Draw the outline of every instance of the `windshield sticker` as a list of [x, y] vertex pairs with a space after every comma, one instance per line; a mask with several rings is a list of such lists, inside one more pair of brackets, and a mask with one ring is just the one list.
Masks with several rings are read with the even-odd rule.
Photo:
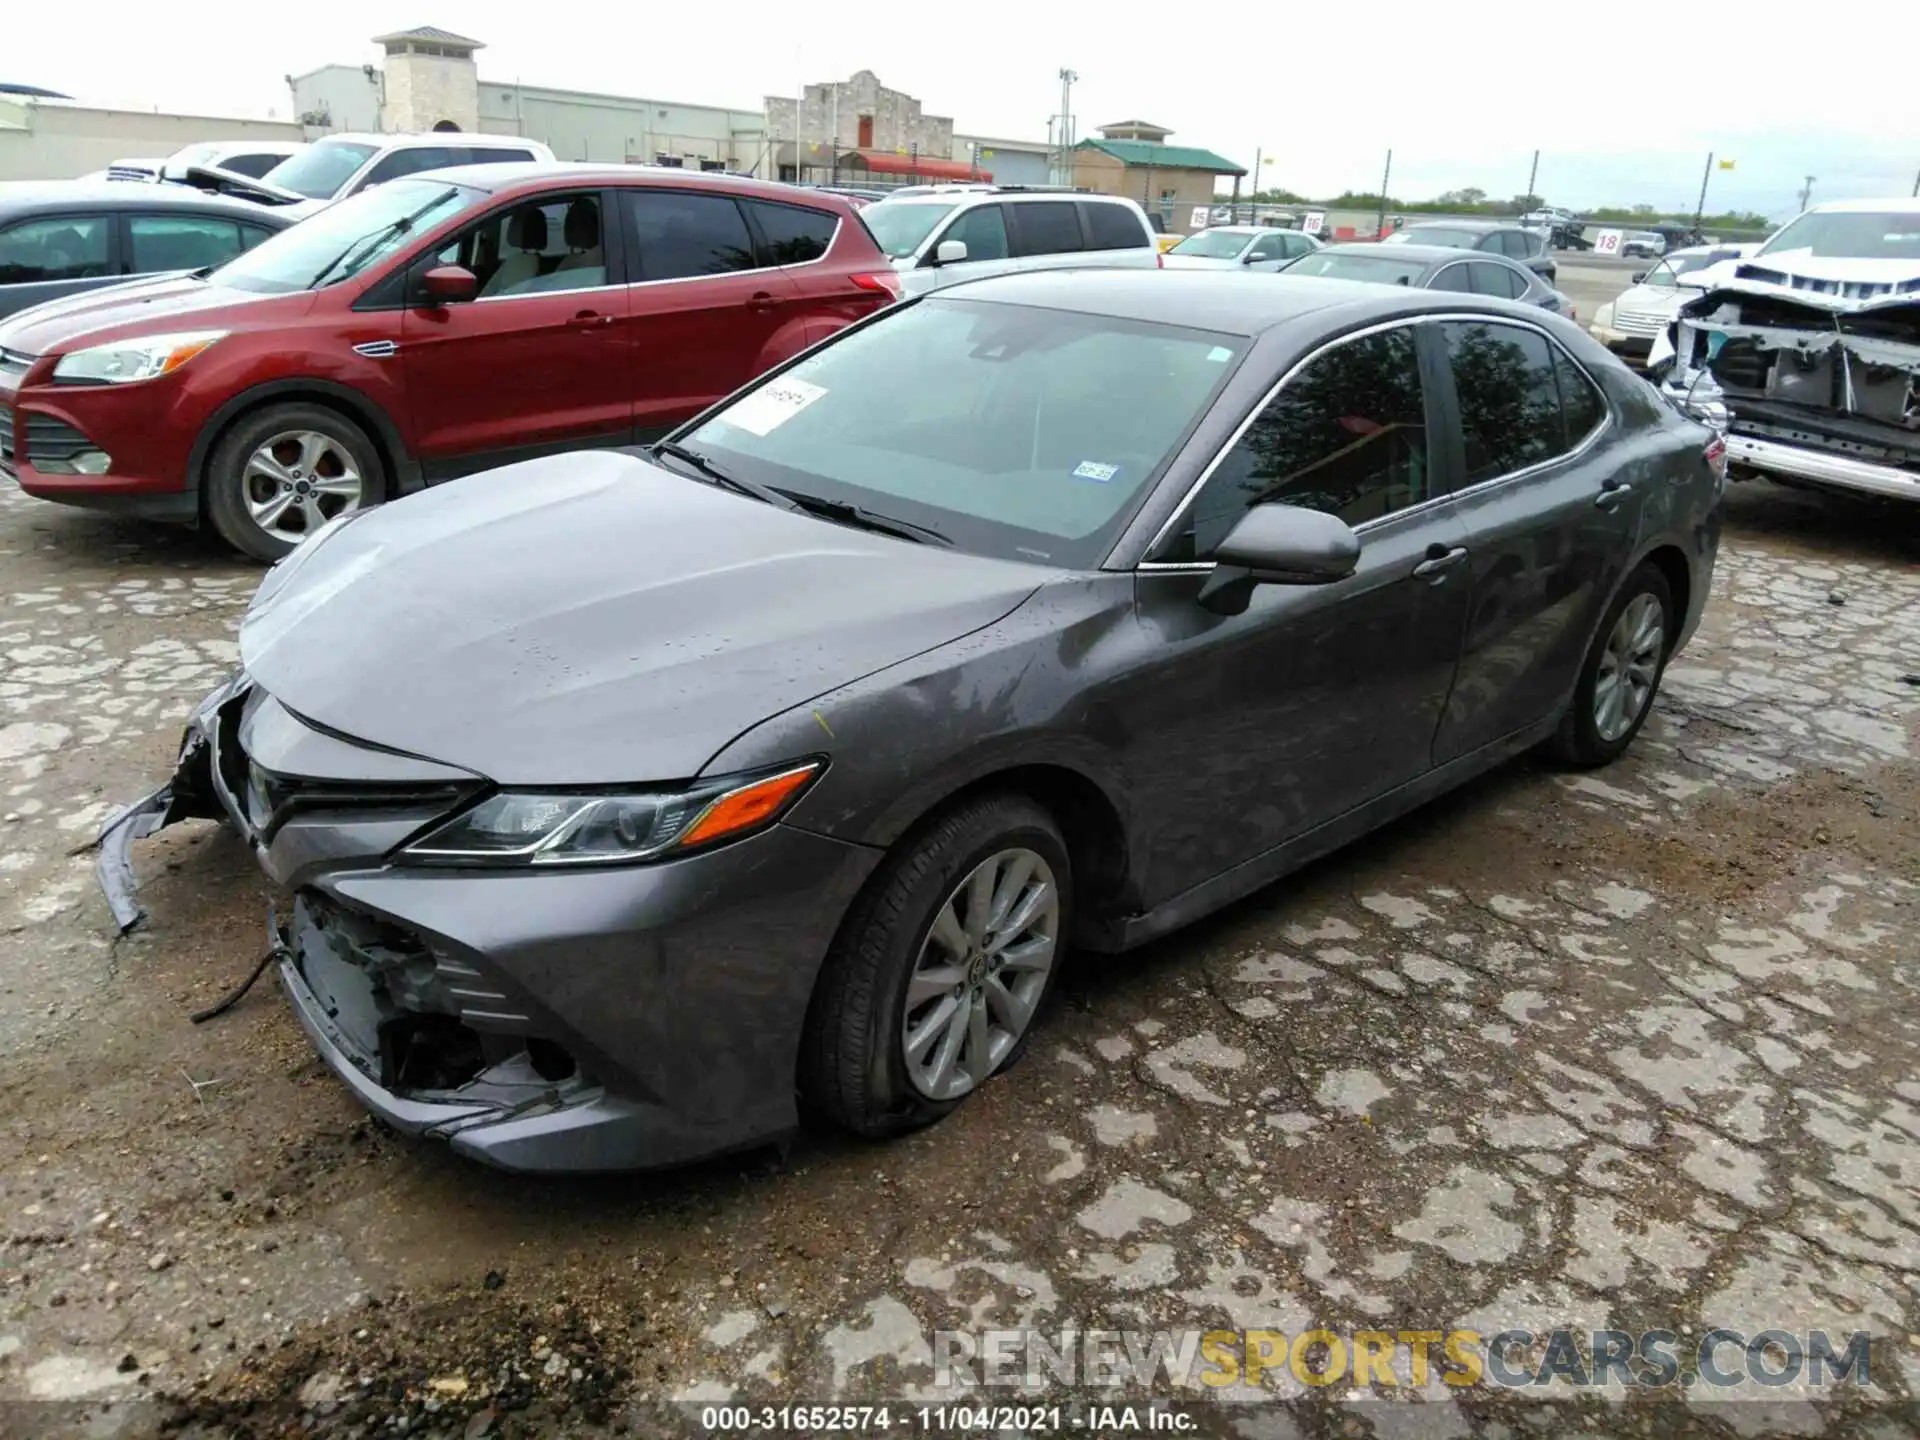
[[1206, 358], [1212, 363], [1224, 363], [1232, 358], [1233, 352], [1229, 347], [1216, 346], [1211, 348]]
[[770, 383], [749, 395], [725, 412], [721, 418], [727, 424], [762, 438], [828, 393], [827, 389], [796, 378], [784, 378]]
[[1119, 469], [1117, 465], [1107, 464], [1090, 461], [1080, 463], [1071, 473], [1076, 477], [1106, 484], [1113, 479]]

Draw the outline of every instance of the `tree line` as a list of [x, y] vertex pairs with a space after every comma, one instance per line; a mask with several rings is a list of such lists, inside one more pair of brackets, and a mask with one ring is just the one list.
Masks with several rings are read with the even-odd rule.
[[[1327, 200], [1314, 200], [1279, 187], [1240, 197], [1243, 204], [1311, 205], [1321, 209], [1380, 210], [1403, 214], [1485, 215], [1491, 217], [1512, 217], [1535, 211], [1547, 203], [1538, 195], [1517, 195], [1505, 200], [1491, 198], [1481, 189], [1469, 187], [1445, 192], [1430, 200], [1410, 201], [1391, 196], [1383, 198], [1376, 192], [1346, 192]], [[1650, 205], [1639, 204], [1630, 206], [1601, 206], [1578, 212], [1585, 221], [1647, 225], [1665, 222], [1690, 225], [1695, 221], [1692, 212], [1661, 211]], [[1766, 216], [1748, 212], [1727, 211], [1702, 216], [1701, 227], [1711, 231], [1757, 230], [1768, 231], [1775, 228]]]

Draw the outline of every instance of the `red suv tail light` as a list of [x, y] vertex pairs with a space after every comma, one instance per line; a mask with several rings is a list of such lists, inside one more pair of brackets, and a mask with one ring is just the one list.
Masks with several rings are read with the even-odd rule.
[[884, 293], [897, 302], [905, 291], [896, 271], [889, 270], [881, 272], [865, 272], [852, 274], [850, 278], [855, 287], [865, 290]]

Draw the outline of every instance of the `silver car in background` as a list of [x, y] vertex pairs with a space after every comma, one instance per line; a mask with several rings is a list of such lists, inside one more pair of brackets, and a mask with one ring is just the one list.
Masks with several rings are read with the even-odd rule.
[[1241, 266], [1258, 271], [1275, 272], [1322, 247], [1322, 241], [1303, 232], [1256, 225], [1215, 225], [1185, 238], [1165, 253], [1165, 269], [1230, 269]]

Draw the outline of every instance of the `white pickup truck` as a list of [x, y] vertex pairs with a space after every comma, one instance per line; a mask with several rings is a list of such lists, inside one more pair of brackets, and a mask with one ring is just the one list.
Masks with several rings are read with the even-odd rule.
[[1753, 255], [1690, 276], [1704, 291], [1679, 309], [1672, 335], [1656, 342], [1648, 363], [1665, 393], [1691, 415], [1724, 430], [1731, 475], [1759, 472], [1782, 482], [1920, 502], [1920, 199], [1833, 201], [1812, 208], [1778, 231]]

